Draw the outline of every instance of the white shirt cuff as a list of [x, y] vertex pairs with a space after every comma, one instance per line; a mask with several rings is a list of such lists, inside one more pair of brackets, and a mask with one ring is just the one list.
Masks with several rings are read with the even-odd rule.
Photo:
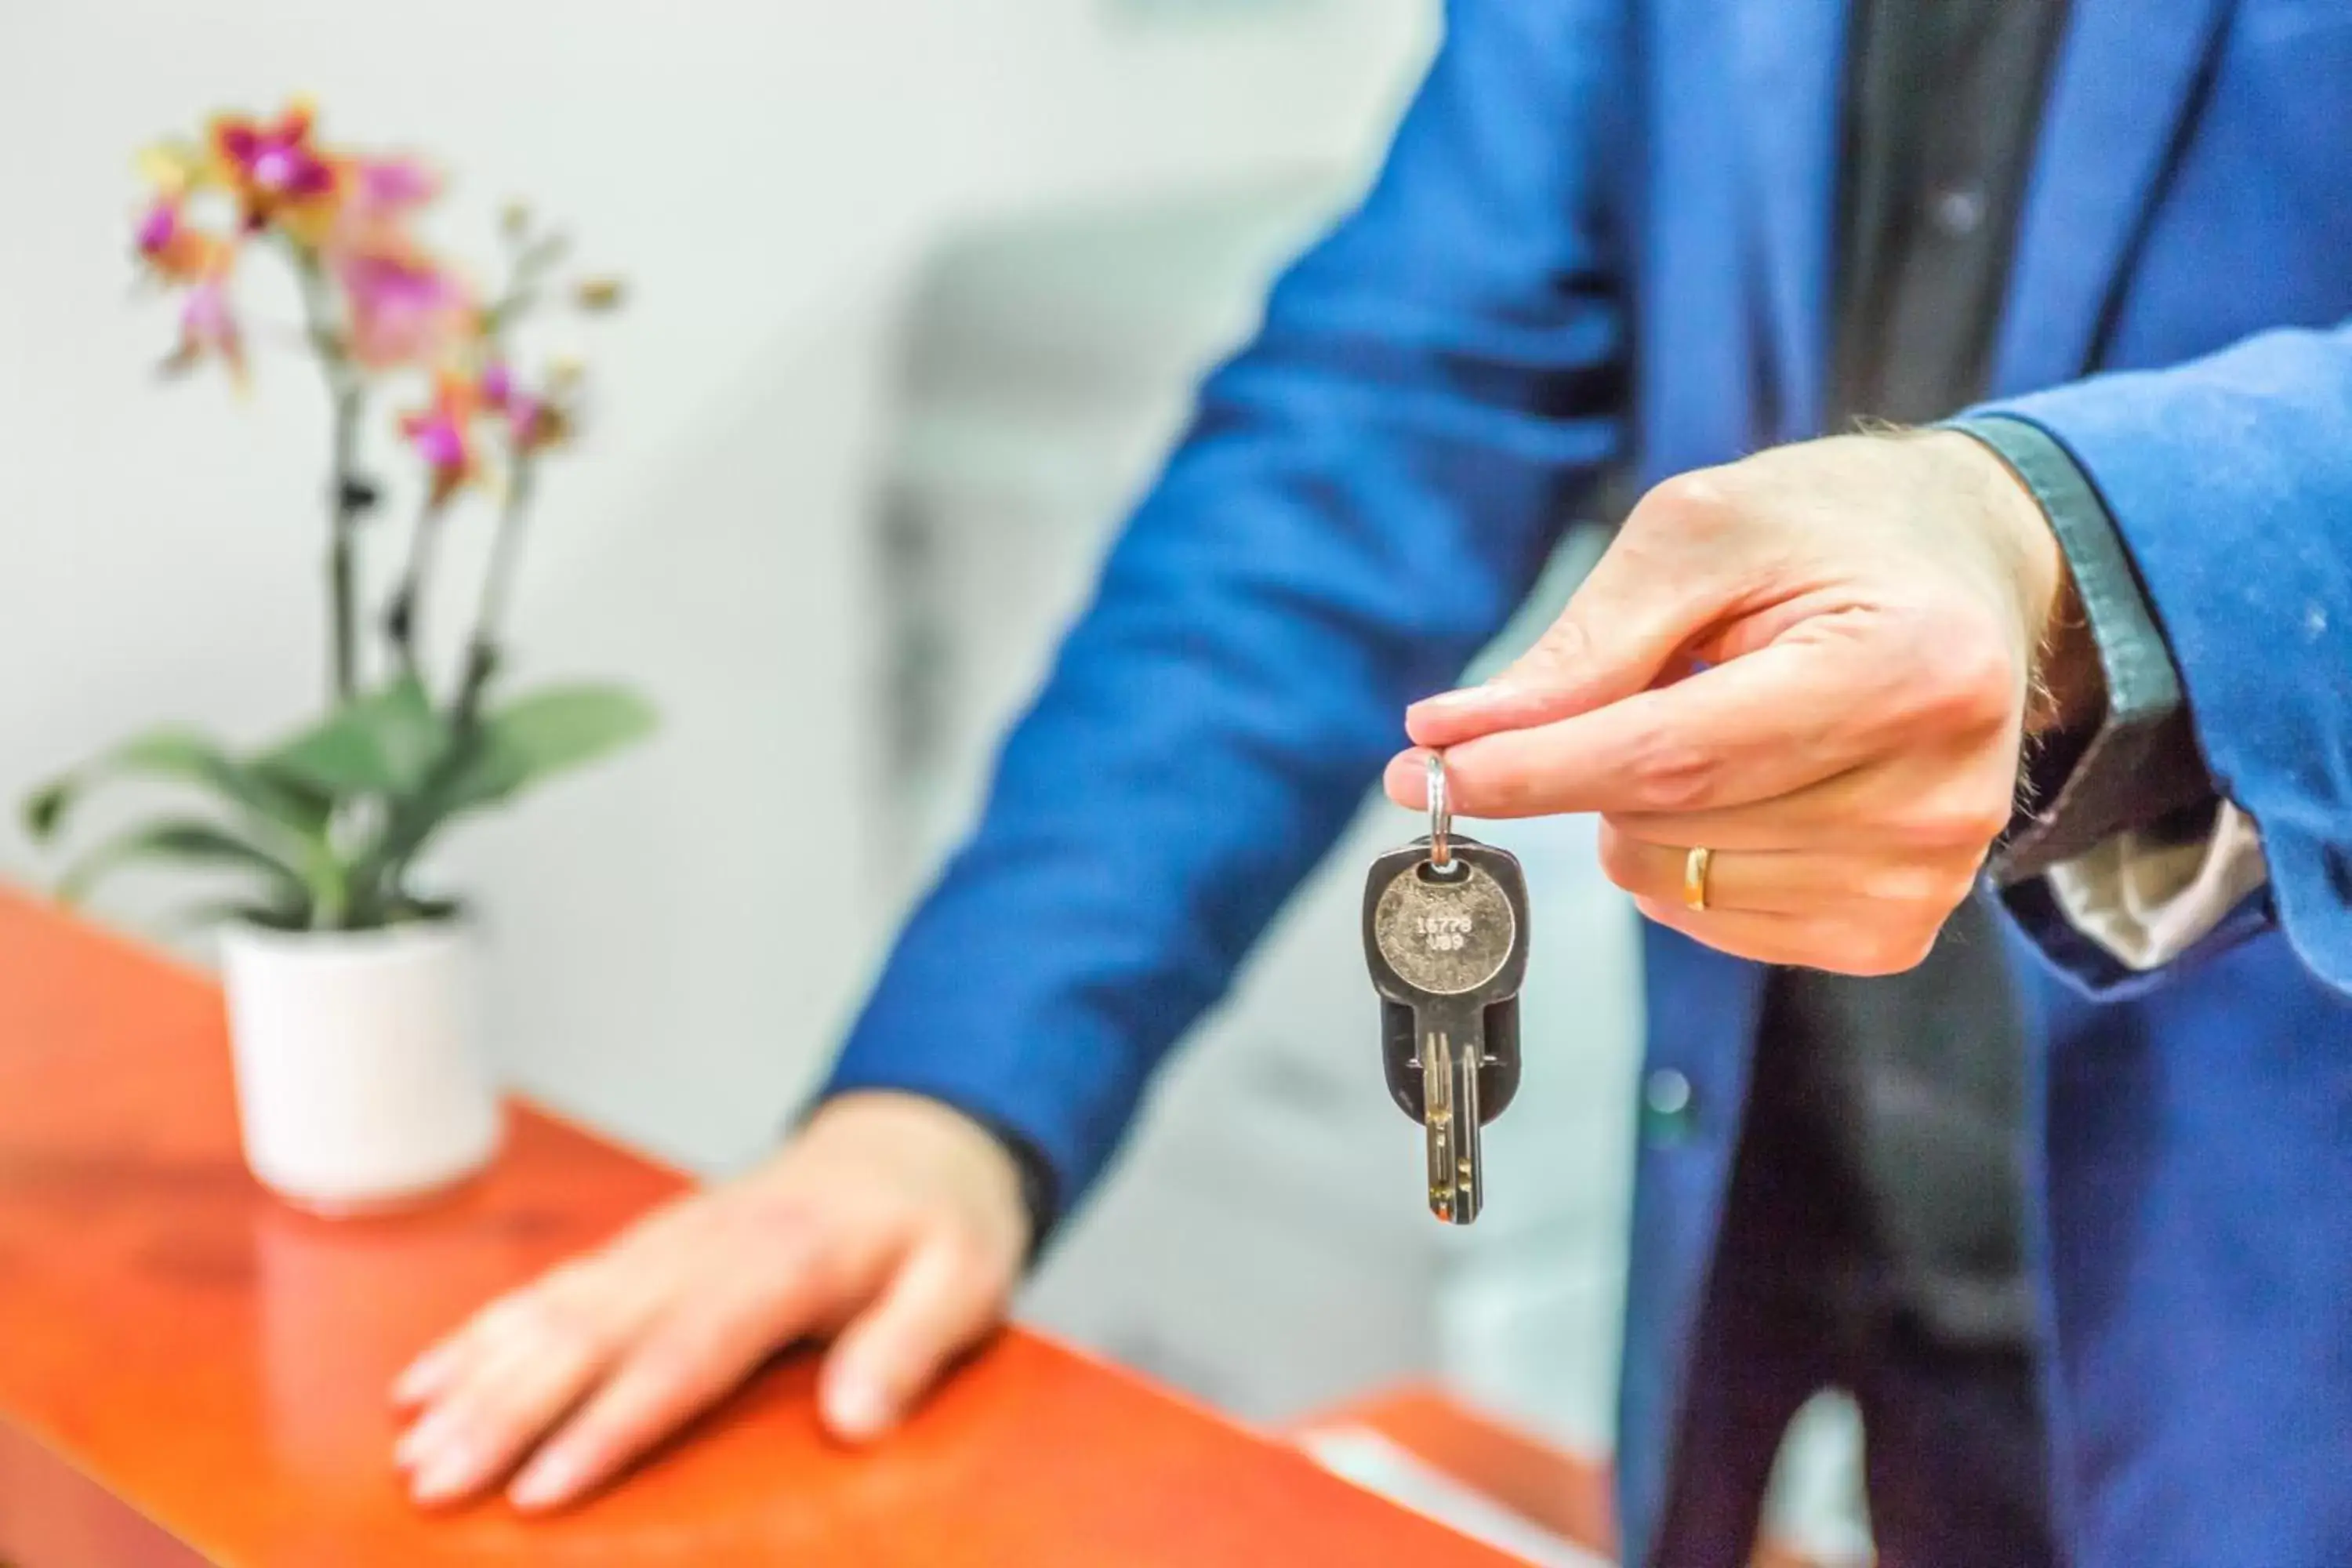
[[2227, 800], [2221, 802], [2210, 831], [2204, 838], [2183, 841], [2160, 838], [2128, 830], [2117, 833], [2078, 858], [2053, 866], [2046, 874], [2058, 904], [2071, 923], [2133, 971], [2150, 971], [2176, 958], [2213, 930], [2232, 908], [2267, 881], [2267, 864], [2252, 819]]

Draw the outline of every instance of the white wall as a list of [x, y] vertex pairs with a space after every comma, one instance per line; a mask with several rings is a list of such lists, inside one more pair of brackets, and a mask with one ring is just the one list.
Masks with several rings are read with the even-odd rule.
[[[601, 389], [593, 437], [551, 484], [521, 602], [521, 674], [617, 673], [644, 683], [668, 717], [655, 748], [469, 833], [448, 859], [493, 926], [499, 1043], [528, 1087], [606, 1127], [697, 1165], [723, 1165], [761, 1147], [853, 1004], [893, 910], [795, 875], [814, 848], [871, 837], [872, 581], [865, 525], [907, 282], [943, 238], [1003, 215], [1363, 166], [1431, 37], [1428, 0], [1214, 6], [1196, 23], [1120, 21], [1089, 0], [814, 0], [358, 5], [347, 0], [0, 0], [0, 796], [7, 797], [141, 723], [178, 717], [259, 741], [303, 712], [321, 681], [318, 563], [321, 408], [301, 363], [268, 363], [245, 403], [210, 384], [157, 389], [145, 374], [171, 329], [163, 312], [129, 300], [132, 150], [223, 105], [266, 107], [294, 88], [321, 99], [329, 134], [441, 153], [460, 176], [441, 234], [484, 242], [498, 202], [522, 192], [636, 284], [632, 311], [592, 342]], [[169, 904], [170, 886], [151, 881], [111, 897], [107, 911], [139, 920]], [[32, 879], [42, 868], [12, 827], [0, 837], [0, 874]]]

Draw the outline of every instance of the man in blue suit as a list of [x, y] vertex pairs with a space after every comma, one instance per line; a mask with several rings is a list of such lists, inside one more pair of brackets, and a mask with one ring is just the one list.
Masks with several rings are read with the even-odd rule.
[[[1641, 1153], [1619, 1468], [1629, 1563], [1743, 1561], [1764, 1470], [1793, 1403], [1825, 1381], [1862, 1394], [1881, 1552], [1891, 1563], [2342, 1566], [2352, 1543], [2352, 6], [2300, 0], [1456, 0], [1444, 48], [1365, 203], [1282, 279], [1256, 340], [1206, 384], [1192, 430], [1130, 525], [1038, 702], [1010, 739], [982, 824], [908, 929], [812, 1120], [778, 1158], [492, 1308], [413, 1367], [400, 1393], [423, 1410], [400, 1451], [425, 1500], [512, 1481], [524, 1507], [576, 1496], [800, 1334], [835, 1332], [824, 1397], [844, 1436], [876, 1434], [1002, 1311], [1024, 1256], [1109, 1156], [1155, 1062], [1208, 1004], [1396, 748], [1398, 720], [1494, 635], [1603, 471], [1628, 466], [1652, 487], [1557, 627], [1499, 682], [1414, 706], [1411, 739], [1446, 751], [1465, 810], [1601, 813], [1607, 865], [1649, 917], [1650, 1134]], [[1863, 415], [1927, 427], [1811, 440]], [[1391, 794], [1417, 800], [1412, 755], [1392, 763]]]

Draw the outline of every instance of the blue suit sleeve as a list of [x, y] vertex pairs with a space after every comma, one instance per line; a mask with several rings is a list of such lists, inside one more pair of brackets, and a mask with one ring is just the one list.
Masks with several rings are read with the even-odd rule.
[[[2174, 968], [2217, 946], [2280, 926], [2303, 963], [2334, 989], [2352, 993], [2352, 328], [2267, 331], [2207, 358], [2165, 370], [2107, 374], [1973, 411], [2006, 415], [2032, 423], [2062, 445], [2098, 491], [2130, 557], [2180, 675], [2198, 745], [2215, 786], [2252, 817], [2262, 837], [2271, 884]], [[2112, 989], [2117, 976], [2029, 910], [2026, 924], [2054, 961], [2093, 989]]]
[[1093, 603], [1068, 635], [1045, 688], [1006, 742], [980, 825], [906, 927], [824, 1091], [887, 1087], [923, 1093], [961, 1109], [1041, 1154], [1066, 1201], [1096, 1174], [1118, 1142], [1157, 1059], [1223, 991], [1246, 950], [1343, 826], [1402, 738], [1402, 707], [1454, 678], [1522, 597], [1591, 481], [1622, 442], [1626, 337], [1606, 170], [1624, 68], [1616, 0], [1465, 0], [1365, 202], [1278, 281], [1256, 339], [1204, 383], [1191, 430], [1109, 555]]

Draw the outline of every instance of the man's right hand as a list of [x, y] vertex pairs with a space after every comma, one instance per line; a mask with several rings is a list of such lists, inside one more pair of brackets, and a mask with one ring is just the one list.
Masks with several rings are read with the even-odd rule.
[[953, 1358], [1002, 1321], [1028, 1247], [1030, 1223], [1013, 1160], [992, 1134], [949, 1108], [914, 1096], [863, 1092], [828, 1102], [785, 1150], [747, 1175], [668, 1205], [611, 1242], [487, 1307], [401, 1375], [394, 1397], [418, 1414], [395, 1451], [419, 1502], [443, 1502], [478, 1493], [521, 1467], [509, 1495], [522, 1509], [555, 1508], [585, 1493], [730, 1391], [774, 1352], [804, 1336], [832, 1337], [820, 1381], [822, 1415], [836, 1436], [858, 1442], [887, 1431]]

